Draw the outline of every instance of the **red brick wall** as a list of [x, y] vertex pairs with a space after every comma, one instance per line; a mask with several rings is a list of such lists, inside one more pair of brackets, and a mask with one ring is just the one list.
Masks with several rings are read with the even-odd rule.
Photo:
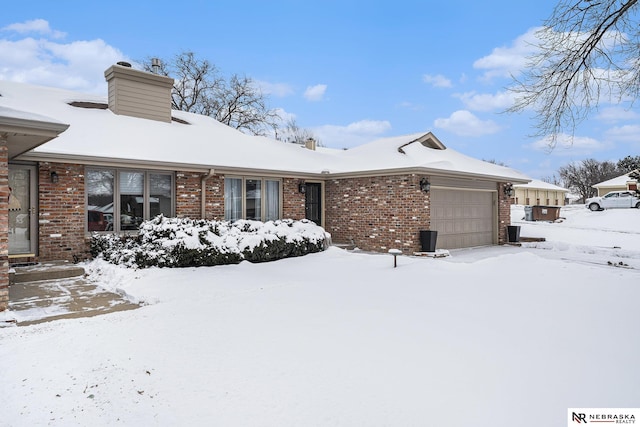
[[332, 180], [326, 181], [325, 204], [325, 229], [332, 234], [332, 240], [337, 243], [353, 243], [360, 249], [371, 251], [385, 251], [392, 248], [402, 249], [406, 253], [412, 253], [420, 250], [419, 230], [429, 228], [429, 195], [419, 189], [420, 175], [401, 175], [399, 176], [389, 176]]
[[206, 202], [205, 215], [208, 220], [224, 220], [224, 176], [219, 175], [215, 175], [208, 178], [206, 182]]
[[283, 200], [282, 217], [286, 219], [292, 219], [297, 220], [305, 218], [306, 215], [305, 210], [305, 195], [299, 192], [300, 179], [284, 178], [282, 186], [283, 190]]
[[[201, 199], [202, 187], [202, 179], [205, 175], [199, 173], [178, 171], [176, 174], [176, 216], [179, 217], [196, 219], [202, 217], [202, 203]], [[205, 180], [205, 213], [206, 219], [215, 220], [219, 220], [224, 219], [224, 177], [220, 175], [214, 175]]]
[[201, 218], [201, 182], [202, 174], [193, 172], [176, 172], [176, 216], [184, 218]]
[[9, 295], [8, 287], [9, 285], [9, 271], [8, 248], [8, 199], [9, 195], [8, 180], [8, 152], [6, 140], [0, 137], [0, 312], [8, 309]]
[[[39, 260], [65, 260], [84, 259], [88, 257], [88, 246], [89, 240], [85, 238], [85, 203], [84, 166], [75, 164], [49, 163], [40, 163], [38, 167], [39, 179], [38, 203], [39, 207]], [[55, 170], [60, 180], [56, 183], [51, 183], [51, 174]]]

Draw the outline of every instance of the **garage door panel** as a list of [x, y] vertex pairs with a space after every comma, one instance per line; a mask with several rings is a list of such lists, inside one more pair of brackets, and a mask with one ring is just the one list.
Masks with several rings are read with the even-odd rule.
[[438, 231], [437, 248], [442, 249], [449, 249], [487, 245], [493, 244], [494, 234], [494, 222], [493, 193], [486, 191], [481, 191], [433, 189], [430, 194], [431, 204], [431, 229]]

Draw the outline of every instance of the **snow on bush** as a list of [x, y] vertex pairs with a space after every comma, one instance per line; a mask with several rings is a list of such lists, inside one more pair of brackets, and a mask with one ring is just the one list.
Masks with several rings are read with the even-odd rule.
[[141, 268], [154, 266], [163, 267], [207, 266], [238, 263], [244, 260], [255, 262], [271, 261], [288, 257], [299, 256], [323, 250], [326, 238], [325, 230], [309, 220], [279, 220], [266, 222], [243, 220], [233, 222], [204, 220], [183, 218], [168, 218], [161, 215], [153, 219], [142, 223], [137, 235], [100, 234], [94, 233], [91, 240], [91, 252], [94, 257], [102, 258], [111, 263]]

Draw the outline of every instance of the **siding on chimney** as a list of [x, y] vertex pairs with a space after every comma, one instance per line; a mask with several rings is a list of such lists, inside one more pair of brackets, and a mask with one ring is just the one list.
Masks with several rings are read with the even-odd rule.
[[171, 91], [174, 79], [118, 65], [114, 65], [105, 71], [105, 77], [108, 83], [108, 101], [109, 109], [116, 114], [167, 122], [171, 122]]

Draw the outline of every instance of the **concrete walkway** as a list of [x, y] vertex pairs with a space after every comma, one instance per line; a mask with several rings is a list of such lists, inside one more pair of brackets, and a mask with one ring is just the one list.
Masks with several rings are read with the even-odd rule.
[[15, 272], [12, 283], [9, 287], [9, 309], [18, 326], [30, 325], [59, 319], [85, 317], [89, 317], [112, 312], [138, 308], [139, 304], [132, 303], [119, 294], [104, 289], [85, 280], [83, 269], [74, 265], [48, 264], [14, 268]]

